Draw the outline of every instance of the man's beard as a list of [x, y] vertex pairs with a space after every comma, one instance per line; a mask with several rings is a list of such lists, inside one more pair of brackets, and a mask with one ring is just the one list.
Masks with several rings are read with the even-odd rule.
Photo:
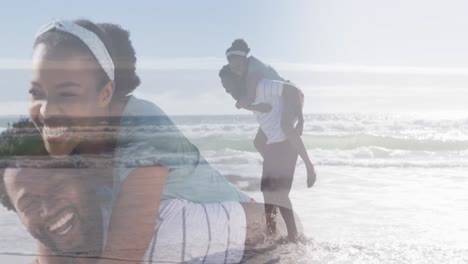
[[[83, 257], [92, 258], [101, 256], [102, 249], [103, 233], [97, 231], [101, 225], [96, 222], [90, 221], [87, 226], [85, 222], [80, 219], [81, 223], [82, 233], [83, 240], [81, 244], [76, 247], [68, 249], [60, 249], [53, 239], [49, 236], [47, 231], [41, 228], [40, 233], [34, 237], [39, 240], [43, 244], [57, 256], [70, 257]], [[95, 219], [95, 221], [102, 221], [102, 217], [98, 219]], [[97, 235], [99, 233], [102, 235]]]

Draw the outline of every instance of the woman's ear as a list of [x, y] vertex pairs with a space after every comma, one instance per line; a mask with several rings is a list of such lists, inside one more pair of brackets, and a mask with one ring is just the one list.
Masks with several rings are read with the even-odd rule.
[[99, 106], [103, 108], [109, 106], [109, 105], [112, 100], [113, 95], [115, 90], [115, 85], [114, 81], [108, 81], [106, 85], [101, 88], [99, 95], [98, 102], [99, 102]]

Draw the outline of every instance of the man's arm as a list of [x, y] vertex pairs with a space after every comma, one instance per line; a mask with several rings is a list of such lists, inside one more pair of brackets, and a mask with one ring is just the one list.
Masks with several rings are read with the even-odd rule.
[[255, 105], [250, 105], [243, 108], [250, 111], [253, 111], [265, 113], [270, 112], [272, 108], [270, 104], [263, 103], [260, 103]]

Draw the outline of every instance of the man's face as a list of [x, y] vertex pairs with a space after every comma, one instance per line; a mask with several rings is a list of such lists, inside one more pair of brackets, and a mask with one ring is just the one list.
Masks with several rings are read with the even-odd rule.
[[235, 80], [232, 78], [225, 78], [221, 79], [222, 84], [226, 91], [226, 92], [231, 93], [233, 91], [237, 89]]
[[231, 70], [232, 71], [239, 76], [242, 76], [246, 68], [247, 61], [246, 57], [242, 56], [234, 55], [232, 55], [228, 57], [228, 60], [229, 66]]
[[100, 250], [102, 246], [102, 219], [101, 212], [95, 197], [95, 193], [88, 187], [77, 169], [6, 169], [4, 176], [6, 190], [15, 208], [20, 219], [32, 236], [37, 239], [47, 247], [56, 253], [79, 254], [83, 252]]
[[239, 100], [240, 94], [239, 80], [238, 77], [230, 76], [232, 77], [228, 77], [222, 78], [221, 79], [222, 84], [228, 94], [229, 93], [235, 100]]

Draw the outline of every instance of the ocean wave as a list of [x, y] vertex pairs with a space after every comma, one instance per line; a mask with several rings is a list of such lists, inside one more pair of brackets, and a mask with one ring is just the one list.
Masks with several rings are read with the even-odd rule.
[[[327, 149], [350, 150], [365, 147], [373, 147], [394, 150], [425, 151], [459, 151], [468, 150], [468, 119], [464, 118], [452, 119], [434, 119], [423, 117], [393, 115], [331, 114], [314, 114], [305, 116], [306, 121], [302, 138], [308, 149]], [[255, 151], [252, 142], [258, 129], [258, 125], [253, 116], [187, 116], [185, 117], [174, 117], [177, 126], [192, 142], [203, 150], [212, 150], [233, 149], [245, 151]], [[126, 130], [132, 135], [148, 137], [161, 132], [161, 127], [149, 126], [129, 126], [121, 129]], [[7, 118], [0, 122], [0, 131], [5, 129], [7, 123], [13, 122], [11, 118]]]
[[439, 151], [462, 150], [468, 149], [468, 140], [445, 140], [409, 138], [386, 136], [381, 136], [369, 134], [356, 134], [358, 135], [342, 136], [304, 136], [305, 145], [309, 148], [342, 149], [355, 149], [361, 147], [379, 147], [389, 149], [391, 149], [425, 151]]
[[[324, 149], [337, 149], [350, 150], [365, 147], [374, 147], [395, 150], [430, 151], [457, 151], [468, 150], [468, 140], [446, 140], [424, 139], [384, 136], [380, 136], [368, 134], [359, 134], [355, 135], [344, 136], [322, 135], [304, 135], [302, 138], [308, 150], [317, 148]], [[254, 135], [226, 135], [222, 136], [189, 137], [193, 143], [203, 150], [218, 150], [226, 148], [248, 151], [254, 151], [253, 143]]]
[[[332, 166], [341, 167], [345, 166], [354, 167], [377, 168], [397, 167], [402, 168], [464, 168], [468, 167], [468, 150], [464, 151], [444, 151], [446, 152], [421, 151], [393, 150], [379, 147], [362, 147], [357, 149], [345, 150], [317, 149], [310, 149], [308, 152], [311, 159], [316, 166]], [[219, 167], [241, 165], [249, 167], [261, 165], [262, 161], [260, 154], [254, 151], [243, 151], [232, 149], [224, 149], [216, 151], [214, 150], [203, 151], [202, 153], [209, 162]], [[299, 157], [298, 165], [303, 167], [303, 162]]]
[[[371, 115], [349, 114], [314, 114], [305, 116], [304, 135], [345, 136], [364, 134], [383, 136], [407, 138], [442, 140], [468, 140], [468, 119], [464, 118], [452, 119], [432, 119], [426, 116], [422, 117], [417, 117], [410, 115]], [[195, 138], [200, 138], [219, 135], [233, 135], [254, 134], [259, 127], [254, 118], [245, 116], [239, 116], [238, 118], [228, 117], [198, 118], [186, 119], [175, 119], [180, 129], [189, 136]]]

